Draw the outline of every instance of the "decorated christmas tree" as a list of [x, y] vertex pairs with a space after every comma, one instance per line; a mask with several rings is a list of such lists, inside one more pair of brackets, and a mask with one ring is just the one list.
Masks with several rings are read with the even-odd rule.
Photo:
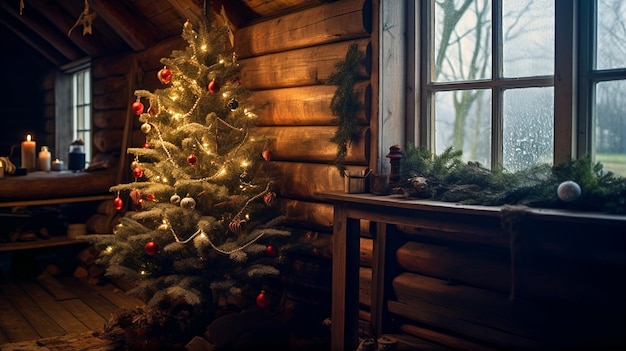
[[244, 309], [256, 305], [266, 307], [269, 302], [263, 288], [263, 278], [278, 275], [285, 240], [290, 233], [280, 227], [282, 218], [275, 202], [276, 193], [272, 189], [274, 178], [266, 149], [268, 140], [254, 132], [255, 111], [248, 103], [249, 92], [244, 89], [239, 78], [240, 67], [229, 40], [227, 28], [215, 25], [210, 15], [194, 17], [195, 25], [188, 21], [183, 26], [182, 37], [188, 44], [185, 50], [174, 50], [169, 58], [160, 59], [164, 66], [157, 75], [164, 88], [153, 91], [137, 90], [131, 108], [141, 123], [141, 129], [146, 138], [145, 146], [126, 150], [133, 159], [131, 166], [134, 181], [113, 186], [110, 190], [117, 195], [113, 202], [117, 210], [127, 210], [112, 235], [90, 235], [85, 237], [102, 250], [99, 262], [105, 266], [107, 275], [136, 282], [136, 287], [128, 292], [146, 300], [147, 305], [162, 311], [182, 301], [185, 305], [199, 307], [207, 314], [206, 306], [226, 304]]

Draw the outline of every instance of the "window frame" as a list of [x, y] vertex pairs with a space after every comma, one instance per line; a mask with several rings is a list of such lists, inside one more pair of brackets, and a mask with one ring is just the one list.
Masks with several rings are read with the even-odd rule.
[[[422, 89], [421, 80], [427, 72], [420, 56], [425, 50], [422, 46], [428, 36], [415, 19], [426, 21], [425, 5], [428, 1], [404, 0], [380, 0], [380, 31], [378, 39], [380, 52], [378, 126], [380, 140], [376, 167], [380, 173], [389, 169], [384, 155], [388, 147], [395, 144], [404, 146], [409, 143], [428, 147], [433, 150], [433, 119], [419, 116], [431, 116], [427, 104], [422, 104], [430, 96]], [[550, 78], [554, 89], [554, 127], [553, 164], [568, 162], [585, 154], [593, 154], [594, 86], [598, 82], [626, 77], [626, 70], [593, 71], [593, 54], [595, 50], [595, 1], [585, 0], [555, 0], [555, 61], [554, 76]], [[398, 104], [398, 97], [390, 98], [387, 89], [390, 79], [385, 82], [385, 77], [396, 77], [400, 74], [404, 74], [404, 104]], [[499, 131], [500, 125], [496, 124], [492, 128], [492, 154], [492, 158], [496, 163], [501, 159], [502, 143]], [[399, 59], [389, 63], [390, 49], [395, 46], [403, 47], [405, 67], [396, 67]], [[391, 18], [393, 13], [407, 14]], [[491, 0], [497, 4], [503, 0]], [[493, 35], [498, 35], [494, 29]]]
[[[76, 132], [74, 122], [76, 110], [74, 96], [75, 98], [74, 75], [77, 73], [91, 68], [91, 62], [89, 58], [75, 62], [62, 67], [56, 75], [55, 84], [55, 157], [64, 161], [67, 166], [68, 162], [68, 153], [70, 144], [75, 138]], [[93, 132], [93, 93], [91, 87], [91, 74], [90, 72], [89, 85], [89, 103], [83, 106], [89, 105], [88, 109], [89, 113], [89, 126], [92, 134]], [[92, 156], [91, 139], [85, 143], [85, 164], [88, 166]]]

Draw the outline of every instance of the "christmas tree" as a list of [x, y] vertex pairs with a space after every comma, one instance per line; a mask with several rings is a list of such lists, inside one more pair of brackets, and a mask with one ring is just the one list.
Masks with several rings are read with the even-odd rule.
[[129, 209], [111, 235], [90, 235], [85, 237], [103, 251], [98, 262], [106, 266], [106, 274], [136, 282], [136, 287], [128, 293], [144, 298], [149, 306], [161, 309], [164, 302], [181, 301], [192, 306], [215, 305], [219, 302], [235, 305], [243, 309], [257, 304], [263, 308], [269, 303], [262, 289], [263, 277], [276, 276], [288, 232], [280, 227], [282, 217], [276, 203], [272, 183], [275, 178], [271, 171], [267, 146], [268, 140], [254, 132], [254, 111], [248, 100], [249, 95], [238, 77], [240, 67], [229, 40], [227, 28], [213, 24], [210, 15], [196, 17], [196, 26], [189, 21], [183, 25], [182, 37], [188, 44], [185, 50], [174, 50], [169, 57], [160, 60], [164, 66], [157, 75], [164, 88], [153, 91], [137, 90], [131, 108], [138, 117], [147, 140], [143, 147], [130, 148], [126, 151], [134, 157], [131, 166], [134, 181], [113, 186], [110, 190], [117, 195], [113, 203], [118, 210]]

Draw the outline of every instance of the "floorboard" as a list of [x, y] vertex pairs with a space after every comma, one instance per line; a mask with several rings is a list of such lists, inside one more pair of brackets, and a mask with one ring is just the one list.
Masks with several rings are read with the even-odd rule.
[[38, 334], [40, 337], [51, 337], [61, 335], [63, 334], [63, 330], [42, 310], [28, 294], [18, 286], [14, 284], [8, 284], [3, 287], [3, 292], [20, 313], [25, 316], [28, 316], [29, 323]]
[[53, 276], [47, 273], [34, 277], [16, 277], [0, 283], [0, 345], [53, 339], [59, 337], [68, 337], [93, 332], [102, 331], [105, 323], [115, 311], [122, 307], [133, 307], [143, 305], [141, 300], [126, 295], [125, 291], [110, 283], [99, 286], [93, 285], [84, 280], [69, 276]]

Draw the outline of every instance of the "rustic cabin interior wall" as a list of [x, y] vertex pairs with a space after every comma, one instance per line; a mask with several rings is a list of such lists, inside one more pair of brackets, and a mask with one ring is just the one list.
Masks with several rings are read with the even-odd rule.
[[274, 141], [269, 145], [271, 161], [281, 176], [276, 185], [281, 204], [285, 206], [288, 220], [295, 229], [294, 236], [301, 247], [300, 254], [294, 259], [289, 273], [289, 306], [297, 311], [305, 309], [311, 323], [309, 328], [320, 330], [323, 319], [330, 317], [330, 267], [333, 213], [332, 205], [320, 202], [314, 194], [319, 191], [343, 190], [343, 177], [333, 164], [337, 148], [330, 140], [337, 129], [335, 118], [330, 109], [330, 101], [337, 87], [327, 84], [327, 79], [336, 69], [336, 64], [344, 59], [350, 45], [356, 43], [366, 57], [356, 88], [366, 109], [358, 116], [361, 133], [360, 142], [352, 144], [346, 161], [349, 169], [366, 169], [369, 163], [370, 107], [370, 78], [372, 5], [370, 0], [342, 0], [309, 7], [240, 27], [235, 32], [235, 48], [243, 68], [241, 79], [245, 87], [252, 91], [258, 111], [258, 128], [261, 133], [274, 137]]

